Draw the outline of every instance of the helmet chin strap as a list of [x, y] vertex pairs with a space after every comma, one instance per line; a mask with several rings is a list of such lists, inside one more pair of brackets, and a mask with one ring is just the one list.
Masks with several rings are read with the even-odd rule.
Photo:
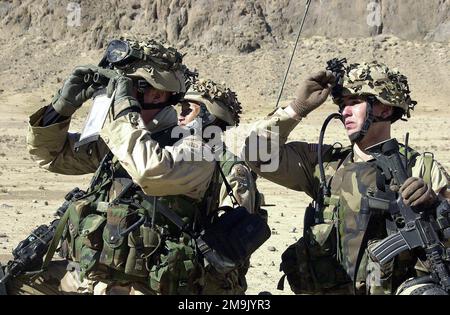
[[200, 111], [198, 115], [199, 118], [201, 118], [203, 126], [207, 126], [214, 122], [216, 120], [216, 116], [209, 112], [205, 105], [203, 104], [201, 104]]
[[142, 109], [147, 110], [157, 109], [161, 109], [168, 106], [172, 105], [171, 103], [167, 102], [155, 104], [151, 103], [142, 103], [140, 102]]
[[366, 100], [367, 105], [366, 112], [366, 118], [360, 131], [354, 133], [349, 136], [350, 141], [353, 143], [357, 142], [362, 140], [367, 133], [370, 127], [373, 122], [379, 121], [378, 119], [373, 116], [373, 109], [375, 102], [375, 97], [371, 96], [368, 96]]

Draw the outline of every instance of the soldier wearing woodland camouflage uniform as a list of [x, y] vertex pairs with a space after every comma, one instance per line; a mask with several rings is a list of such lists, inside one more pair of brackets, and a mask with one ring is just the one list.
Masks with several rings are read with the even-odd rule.
[[[199, 134], [190, 134], [182, 139], [172, 138], [177, 121], [176, 111], [171, 105], [176, 104], [186, 92], [183, 58], [174, 48], [167, 48], [152, 40], [146, 41], [121, 40], [110, 42], [108, 65], [103, 58], [103, 67], [89, 66], [77, 67], [54, 98], [51, 105], [40, 109], [30, 117], [27, 141], [29, 151], [40, 166], [50, 171], [70, 175], [96, 172], [87, 192], [71, 203], [61, 221], [61, 234], [56, 231], [55, 241], [61, 240], [60, 255], [63, 259], [46, 262], [45, 271], [32, 279], [22, 276], [11, 280], [8, 286], [9, 294], [243, 294], [246, 288], [236, 268], [225, 274], [220, 274], [204, 261], [189, 234], [181, 231], [167, 213], [192, 229], [201, 229], [206, 209], [217, 212], [218, 195], [212, 195], [220, 184], [216, 162], [204, 159], [187, 160], [183, 158], [210, 148]], [[101, 139], [76, 151], [73, 147], [81, 135], [68, 132], [72, 114], [101, 87], [92, 81], [97, 73], [106, 81], [108, 96], [113, 97], [113, 102], [100, 134]], [[239, 119], [240, 105], [231, 91], [222, 91], [225, 97], [220, 110], [212, 124], [236, 124]], [[254, 196], [254, 181], [246, 174], [236, 174], [229, 178], [235, 195], [245, 203]]]
[[[376, 194], [378, 188], [376, 162], [364, 149], [390, 138], [391, 125], [404, 115], [409, 116], [414, 104], [410, 97], [406, 77], [378, 62], [351, 64], [346, 68], [340, 93], [332, 100], [338, 105], [347, 134], [353, 145], [349, 147], [325, 146], [323, 153], [323, 164], [328, 185], [332, 194], [324, 199], [324, 207], [317, 212], [311, 206], [305, 215], [304, 237], [287, 249], [282, 257], [281, 270], [286, 274], [280, 281], [280, 289], [286, 276], [293, 291], [299, 294], [393, 294], [398, 286], [407, 279], [427, 270], [410, 252], [405, 252], [386, 265], [377, 265], [368, 255], [372, 246], [389, 234], [389, 225], [383, 216], [374, 216], [367, 227], [363, 224], [363, 217], [360, 213], [362, 197]], [[263, 172], [262, 167], [268, 160], [246, 161], [258, 174], [276, 183], [295, 190], [304, 192], [316, 201], [320, 199], [318, 153], [318, 145], [298, 141], [286, 142], [291, 131], [312, 111], [324, 103], [336, 83], [336, 77], [329, 71], [322, 71], [311, 76], [299, 87], [296, 98], [287, 108], [280, 108], [264, 120], [257, 123], [255, 128], [260, 137], [268, 137], [279, 128], [280, 147], [279, 152], [279, 168], [273, 172]], [[401, 195], [405, 204], [414, 207], [432, 207], [438, 199], [449, 198], [449, 178], [442, 166], [429, 155], [420, 154], [408, 148], [409, 172], [410, 176], [400, 188], [392, 187], [393, 191]]]

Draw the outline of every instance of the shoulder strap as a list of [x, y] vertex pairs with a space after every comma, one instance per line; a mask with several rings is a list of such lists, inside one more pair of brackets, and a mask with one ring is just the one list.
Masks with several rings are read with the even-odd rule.
[[433, 153], [429, 152], [425, 152], [421, 155], [423, 156], [424, 166], [424, 172], [423, 179], [427, 184], [431, 184], [431, 179], [432, 167], [434, 159], [434, 157]]
[[[432, 169], [434, 158], [434, 154], [430, 152], [424, 152], [422, 155], [423, 158], [424, 168], [423, 180], [428, 184], [432, 183], [431, 182], [431, 179]], [[410, 171], [411, 165], [414, 165], [414, 162], [416, 158], [421, 154], [414, 150], [409, 147], [406, 149], [404, 145], [400, 145], [399, 151], [403, 156], [407, 155], [407, 158], [409, 162], [407, 166], [408, 172]]]
[[69, 215], [69, 211], [66, 211], [63, 216], [60, 220], [56, 228], [55, 233], [47, 251], [46, 255], [42, 265], [42, 270], [45, 270], [48, 266], [53, 257], [54, 254], [60, 241], [65, 227], [68, 221]]
[[113, 160], [114, 156], [111, 151], [107, 151], [109, 152], [104, 156], [99, 165], [99, 166], [93, 176], [89, 185], [88, 192], [95, 191], [99, 188], [98, 187], [102, 185], [103, 176], [104, 176], [105, 172], [110, 171], [111, 163], [113, 163]]
[[225, 175], [223, 171], [219, 162], [216, 162], [216, 164], [218, 168], [224, 183], [226, 187], [227, 193], [231, 200], [234, 207], [239, 206], [239, 204], [233, 193], [231, 186], [227, 180]]
[[[321, 187], [319, 187], [319, 191], [318, 192], [319, 194], [323, 193], [322, 189], [324, 189], [323, 185], [326, 185], [328, 191], [331, 184], [332, 178], [333, 180], [334, 175], [341, 166], [347, 161], [351, 158], [352, 150], [352, 146], [347, 146], [349, 147], [339, 148], [330, 147], [330, 149], [325, 152], [325, 156], [329, 155], [328, 161], [324, 160], [324, 166], [330, 162], [336, 160], [335, 167], [333, 166], [334, 170], [334, 174], [325, 182], [322, 183], [322, 179], [321, 182]], [[328, 202], [332, 199], [326, 197], [328, 197], [329, 196], [324, 196], [325, 198], [324, 202]]]

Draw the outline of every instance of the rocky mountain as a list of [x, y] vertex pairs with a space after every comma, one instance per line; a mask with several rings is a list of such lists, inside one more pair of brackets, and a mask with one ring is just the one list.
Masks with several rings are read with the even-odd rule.
[[[83, 0], [74, 1], [60, 0], [11, 0], [0, 2], [0, 25], [3, 36], [38, 36], [50, 42], [63, 40], [76, 44], [75, 48], [101, 48], [109, 37], [119, 34], [127, 33], [134, 34], [138, 33], [149, 34], [179, 47], [188, 46], [207, 50], [211, 52], [226, 50], [249, 52], [268, 44], [278, 44], [295, 37], [304, 13], [306, 1], [294, 0], [163, 0], [109, 0], [105, 1]], [[415, 40], [448, 41], [450, 37], [450, 0], [354, 0], [350, 1], [338, 0], [312, 0], [304, 31], [305, 36], [319, 35], [331, 37], [364, 37], [376, 34], [392, 34], [402, 39]]]

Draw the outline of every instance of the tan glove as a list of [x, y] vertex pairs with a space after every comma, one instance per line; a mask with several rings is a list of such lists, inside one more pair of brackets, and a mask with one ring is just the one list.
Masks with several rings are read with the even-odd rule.
[[409, 177], [403, 184], [400, 188], [399, 191], [404, 201], [405, 205], [415, 207], [419, 206], [424, 207], [429, 207], [433, 205], [437, 200], [437, 196], [433, 190], [432, 190], [430, 185], [426, 184], [423, 179], [415, 177]]
[[325, 102], [325, 101], [330, 93], [332, 88], [335, 83], [335, 76], [329, 71], [323, 70], [312, 75], [306, 79], [298, 89], [296, 99], [289, 105], [295, 112], [295, 113], [301, 117], [305, 117], [311, 112]]

